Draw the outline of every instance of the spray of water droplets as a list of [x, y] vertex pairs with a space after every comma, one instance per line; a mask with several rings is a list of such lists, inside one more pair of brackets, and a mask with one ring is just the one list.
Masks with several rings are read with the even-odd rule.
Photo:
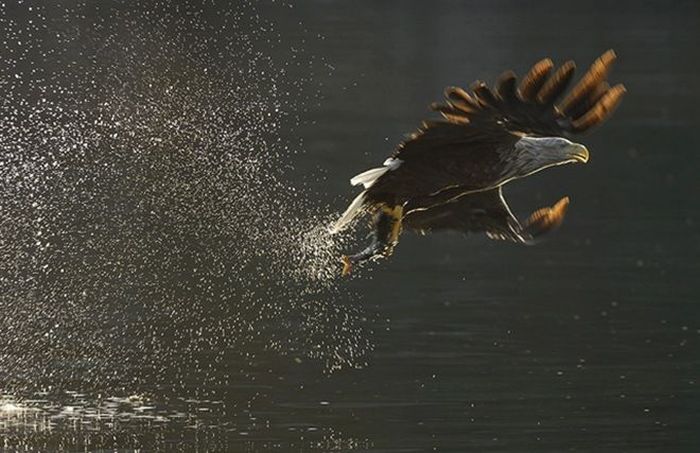
[[8, 388], [29, 385], [74, 388], [140, 388], [145, 382], [174, 387], [231, 382], [231, 362], [239, 371], [261, 351], [316, 358], [330, 369], [345, 366], [362, 366], [372, 343], [367, 339], [359, 300], [339, 286], [337, 260], [342, 241], [326, 234], [330, 210], [316, 203], [312, 194], [284, 178], [299, 144], [284, 138], [297, 125], [299, 108], [314, 94], [313, 81], [303, 75], [315, 62], [313, 57], [285, 42], [256, 10], [256, 5], [204, 2], [194, 8], [166, 2], [114, 2], [84, 2], [68, 8], [61, 3], [27, 2], [0, 7], [3, 48], [0, 63], [0, 88], [3, 92], [0, 117], [0, 321], [0, 378]]

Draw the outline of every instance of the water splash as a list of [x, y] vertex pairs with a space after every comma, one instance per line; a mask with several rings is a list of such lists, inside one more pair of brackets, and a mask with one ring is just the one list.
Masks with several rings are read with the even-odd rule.
[[208, 386], [242, 378], [257, 356], [270, 350], [320, 360], [327, 369], [362, 366], [371, 347], [360, 304], [338, 281], [338, 251], [343, 242], [326, 234], [329, 208], [316, 204], [314, 195], [285, 178], [299, 145], [284, 138], [298, 123], [298, 109], [314, 95], [311, 78], [297, 75], [316, 64], [313, 57], [285, 42], [252, 4], [179, 6], [157, 1], [81, 3], [74, 6], [23, 3], [0, 7], [0, 25], [7, 36], [0, 68], [0, 86], [4, 93], [0, 123], [0, 295], [0, 329], [7, 333], [1, 343], [0, 378], [15, 394], [27, 386], [129, 391], [146, 387], [189, 389], [206, 394]]

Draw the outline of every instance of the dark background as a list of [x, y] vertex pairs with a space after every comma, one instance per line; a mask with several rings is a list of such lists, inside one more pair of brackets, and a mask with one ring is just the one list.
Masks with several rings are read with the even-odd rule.
[[[95, 157], [66, 154], [59, 163], [95, 176], [87, 193], [104, 195], [81, 219], [60, 214], [92, 203], [54, 195], [67, 176], [47, 176], [46, 202], [59, 220], [67, 257], [49, 250], [41, 259], [64, 263], [67, 277], [35, 273], [37, 250], [14, 247], [25, 236], [18, 217], [27, 210], [30, 189], [6, 198], [5, 215], [3, 325], [19, 334], [3, 343], [3, 395], [32, 411], [4, 412], [0, 426], [10, 446], [33, 448], [125, 448], [251, 451], [696, 451], [700, 446], [698, 258], [700, 250], [698, 158], [700, 5], [695, 2], [432, 2], [314, 1], [294, 3], [193, 4], [181, 10], [163, 2], [116, 3], [108, 8], [64, 1], [69, 10], [48, 28], [93, 30], [96, 23], [137, 25], [88, 34], [89, 47], [41, 38], [41, 45], [70, 50], [71, 59], [28, 55], [24, 61], [51, 69], [74, 58], [92, 73], [84, 105], [93, 110], [105, 91], [131, 104], [164, 103], [163, 93], [137, 87], [141, 79], [171, 77], [201, 88], [197, 96], [172, 101], [173, 109], [198, 97], [213, 102], [222, 92], [232, 110], [220, 126], [194, 124], [202, 134], [176, 136], [173, 148], [203, 137], [204, 149], [237, 124], [250, 132], [237, 155], [263, 143], [275, 151], [273, 178], [224, 170], [235, 165], [225, 159], [193, 168], [172, 163], [191, 160], [196, 150], [164, 163], [139, 139], [139, 158], [128, 157], [132, 142], [100, 141], [96, 155], [117, 156], [114, 172], [94, 173]], [[610, 80], [625, 83], [629, 93], [610, 122], [582, 139], [592, 154], [588, 165], [556, 168], [505, 188], [512, 207], [521, 217], [568, 194], [573, 199], [564, 226], [549, 240], [532, 248], [451, 234], [418, 237], [405, 234], [392, 259], [373, 264], [350, 280], [333, 279], [321, 285], [290, 274], [265, 271], [277, 258], [264, 235], [252, 237], [245, 224], [272, 231], [340, 210], [355, 196], [348, 178], [379, 163], [429, 114], [426, 107], [449, 85], [467, 85], [476, 78], [491, 82], [506, 68], [522, 74], [539, 58], [575, 59], [581, 70], [610, 47], [620, 58]], [[216, 24], [225, 10], [244, 18], [218, 35], [188, 24], [191, 10], [201, 23]], [[106, 36], [129, 42], [135, 30], [146, 38], [147, 45], [105, 53]], [[227, 194], [253, 181], [261, 183], [240, 192], [240, 211], [216, 212]], [[97, 231], [99, 253], [79, 247], [88, 235], [80, 225], [113, 225]], [[264, 210], [268, 199], [280, 196], [293, 208], [281, 220]], [[159, 181], [171, 188], [185, 178], [193, 187], [153, 190], [153, 202], [135, 182]], [[140, 211], [138, 200], [149, 200], [170, 220], [141, 228], [153, 207]], [[40, 341], [55, 317], [70, 325], [53, 344]], [[213, 90], [208, 81], [247, 66], [246, 77]], [[286, 190], [269, 188], [272, 180], [302, 188], [304, 201], [295, 206]], [[175, 75], [143, 70], [138, 55], [149, 56], [147, 68], [159, 68], [161, 51]], [[259, 128], [274, 105], [287, 112], [273, 129]], [[226, 33], [250, 35], [247, 48], [237, 39], [217, 55]], [[65, 315], [71, 291], [85, 296], [80, 309]], [[125, 278], [114, 278], [114, 256], [131, 264]], [[92, 120], [61, 117], [57, 120], [92, 131]], [[115, 83], [112, 77], [125, 55], [136, 55]], [[235, 113], [243, 97], [251, 127]], [[250, 220], [241, 213], [252, 205], [263, 220]], [[65, 86], [72, 72], [42, 84]], [[215, 325], [205, 347], [193, 340]], [[363, 232], [355, 242], [337, 245], [338, 250], [360, 248]], [[238, 135], [220, 142], [221, 149], [242, 143]], [[30, 314], [38, 307], [54, 310], [45, 319]], [[18, 104], [19, 93], [5, 101], [5, 113]], [[209, 76], [177, 69], [209, 67]], [[195, 267], [212, 278], [189, 280]], [[317, 309], [295, 294], [313, 294]], [[277, 105], [267, 97], [272, 85], [279, 92]], [[172, 63], [182, 49], [193, 59]], [[174, 217], [172, 205], [184, 205], [182, 218]], [[151, 22], [150, 10], [168, 20]], [[31, 162], [47, 150], [36, 146]], [[95, 289], [85, 295], [80, 279]], [[250, 55], [264, 55], [250, 68]], [[80, 265], [90, 255], [97, 265]], [[38, 136], [56, 135], [42, 127]]]

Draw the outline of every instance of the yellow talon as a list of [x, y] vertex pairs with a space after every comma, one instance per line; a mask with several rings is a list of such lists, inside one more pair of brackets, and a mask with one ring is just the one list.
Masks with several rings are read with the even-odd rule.
[[348, 255], [342, 255], [341, 259], [343, 263], [342, 276], [347, 276], [351, 273], [352, 267], [352, 263]]
[[398, 241], [402, 229], [403, 205], [397, 205], [392, 208], [386, 205], [382, 205], [381, 210], [395, 221], [391, 227], [391, 231], [388, 242], [394, 246]]
[[381, 257], [387, 257], [391, 255], [399, 239], [402, 230], [403, 206], [398, 206], [390, 207], [384, 204], [378, 204], [373, 215], [373, 226], [372, 241], [369, 246], [359, 253], [351, 256], [344, 255], [340, 258], [343, 264], [342, 275], [347, 277], [351, 272], [354, 264], [358, 264], [370, 260], [375, 260]]

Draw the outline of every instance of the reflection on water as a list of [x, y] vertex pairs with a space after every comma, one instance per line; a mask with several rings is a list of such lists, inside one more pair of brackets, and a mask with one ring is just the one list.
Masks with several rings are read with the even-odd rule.
[[0, 396], [0, 429], [4, 434], [4, 448], [22, 449], [83, 447], [88, 449], [119, 448], [184, 450], [201, 449], [206, 451], [222, 449], [227, 445], [251, 446], [251, 442], [259, 442], [263, 450], [278, 450], [282, 444], [273, 438], [298, 439], [294, 442], [301, 448], [320, 451], [364, 449], [372, 447], [370, 441], [344, 437], [336, 431], [304, 422], [291, 422], [273, 428], [268, 420], [253, 414], [247, 409], [237, 411], [236, 415], [227, 414], [224, 401], [202, 400], [180, 397], [160, 403], [140, 395], [122, 397], [84, 394], [68, 390], [60, 392], [40, 392], [20, 398], [9, 395]]
[[[152, 402], [137, 395], [126, 397], [107, 397], [91, 400], [87, 395], [71, 391], [64, 391], [59, 398], [46, 392], [40, 392], [20, 400], [5, 394], [0, 401], [1, 427], [5, 430], [10, 430], [40, 432], [61, 429], [72, 429], [88, 431], [111, 430], [123, 425], [135, 422], [144, 422], [146, 427], [151, 423], [164, 423], [170, 420], [183, 420], [184, 427], [195, 428], [199, 425], [195, 415], [204, 412], [208, 413], [221, 402], [189, 400], [176, 401], [167, 406], [156, 406]], [[178, 406], [184, 408], [183, 412], [177, 411]]]
[[[0, 61], [0, 148], [0, 435], [4, 448], [33, 450], [336, 451], [695, 451], [700, 445], [696, 425], [700, 421], [698, 271], [700, 213], [697, 203], [698, 138], [696, 132], [700, 62], [692, 57], [699, 35], [697, 4], [653, 2], [590, 6], [546, 2], [527, 7], [508, 1], [469, 5], [453, 2], [329, 2], [225, 4], [220, 2], [62, 2], [7, 2], [0, 6], [0, 25], [6, 37]], [[457, 235], [405, 236], [392, 259], [345, 279], [338, 278], [337, 256], [363, 238], [330, 239], [324, 228], [352, 196], [347, 178], [382, 161], [402, 135], [415, 127], [445, 86], [492, 78], [509, 66], [521, 72], [542, 56], [587, 62], [611, 46], [620, 56], [614, 77], [627, 85], [630, 95], [605, 128], [583, 139], [592, 154], [590, 165], [547, 172], [507, 188], [514, 207], [541, 205], [554, 193], [568, 193], [573, 201], [564, 227], [553, 239], [536, 247], [520, 248]]]
[[[102, 448], [111, 445], [127, 448], [131, 445], [138, 448], [142, 444], [123, 441], [138, 434], [149, 433], [144, 440], [153, 442], [162, 437], [166, 427], [176, 427], [186, 433], [199, 431], [206, 425], [200, 414], [208, 415], [220, 409], [221, 402], [186, 400], [181, 399], [169, 402], [167, 406], [158, 405], [141, 396], [118, 397], [97, 395], [97, 400], [79, 392], [65, 391], [58, 393], [41, 392], [19, 399], [4, 394], [0, 400], [0, 429], [12, 435], [5, 437], [5, 447], [22, 448], [73, 448], [78, 445], [83, 445], [87, 448]], [[69, 433], [56, 437], [56, 433]]]

